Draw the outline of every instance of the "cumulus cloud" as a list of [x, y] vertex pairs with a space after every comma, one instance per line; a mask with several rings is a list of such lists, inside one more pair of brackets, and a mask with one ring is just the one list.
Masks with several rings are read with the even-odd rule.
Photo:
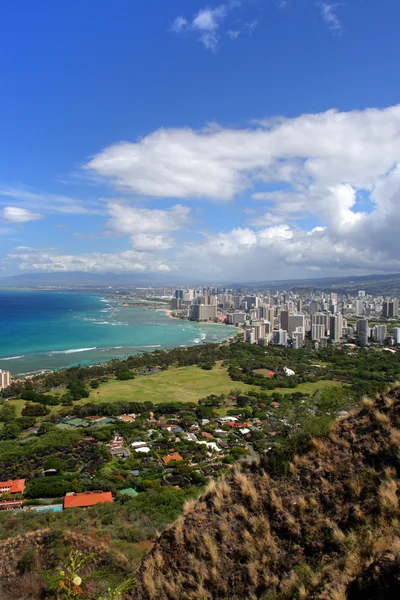
[[[116, 234], [128, 236], [134, 254], [85, 255], [84, 265], [89, 270], [102, 262], [111, 270], [126, 267], [128, 255], [134, 265], [141, 263], [150, 270], [162, 270], [168, 265], [171, 273], [201, 278], [217, 278], [221, 281], [274, 279], [300, 276], [312, 271], [361, 273], [400, 271], [400, 250], [397, 243], [400, 223], [400, 105], [387, 108], [345, 112], [335, 110], [288, 119], [282, 118], [253, 122], [248, 127], [235, 129], [216, 125], [198, 131], [187, 128], [158, 130], [135, 142], [125, 142], [106, 148], [88, 162], [86, 169], [108, 179], [111, 184], [134, 194], [175, 200], [170, 208], [148, 209], [111, 201], [105, 204], [109, 216], [108, 229]], [[174, 235], [187, 229], [192, 211], [177, 200], [193, 201], [206, 199], [224, 203], [234, 202], [233, 211], [242, 208], [246, 197], [250, 199], [245, 223], [230, 230], [211, 231], [221, 220], [212, 221], [212, 208], [206, 209], [208, 230], [201, 239], [198, 233], [192, 242], [182, 235], [178, 250]], [[12, 259], [24, 265], [40, 265], [46, 269], [65, 269], [75, 257], [61, 257], [56, 254], [28, 259], [17, 252]]]
[[6, 206], [2, 211], [2, 216], [5, 221], [11, 223], [20, 224], [24, 224], [33, 221], [39, 220], [43, 218], [42, 215], [23, 208], [12, 206]]
[[174, 243], [173, 239], [169, 234], [174, 231], [181, 229], [188, 223], [189, 218], [190, 208], [179, 204], [172, 207], [166, 210], [138, 208], [110, 202], [108, 208], [111, 218], [107, 225], [116, 232], [130, 236], [133, 247], [138, 250], [149, 250], [158, 251], [167, 249], [173, 247]]
[[79, 272], [102, 273], [165, 272], [169, 271], [168, 265], [163, 261], [155, 258], [150, 254], [142, 252], [128, 251], [116, 253], [102, 253], [96, 252], [72, 255], [59, 253], [56, 249], [39, 250], [28, 247], [19, 247], [7, 255], [7, 261], [17, 261], [21, 270], [32, 272]]
[[[218, 45], [220, 37], [219, 33], [222, 23], [226, 18], [230, 10], [240, 6], [240, 2], [233, 0], [231, 2], [219, 5], [213, 8], [209, 7], [201, 9], [189, 20], [182, 16], [178, 16], [173, 22], [171, 26], [172, 31], [179, 33], [190, 31], [196, 35], [198, 40], [209, 50], [215, 51]], [[240, 32], [229, 29], [227, 33], [231, 39], [236, 39]]]
[[[198, 269], [230, 278], [239, 272], [258, 279], [285, 273], [298, 275], [300, 271], [321, 269], [362, 272], [400, 269], [397, 235], [400, 225], [400, 105], [383, 109], [343, 112], [332, 110], [319, 114], [304, 115], [291, 119], [280, 118], [254, 122], [251, 127], [233, 129], [215, 125], [199, 131], [188, 129], [167, 129], [154, 132], [135, 143], [126, 142], [106, 148], [89, 162], [86, 167], [108, 178], [117, 186], [142, 195], [180, 198], [189, 200], [199, 198], [227, 202], [248, 191], [259, 204], [261, 216], [248, 217], [249, 227], [240, 227], [227, 232], [208, 233], [202, 243], [186, 244], [179, 255], [171, 258], [171, 268], [180, 271]], [[292, 224], [310, 217], [314, 223], [310, 230]], [[360, 209], [363, 195], [369, 198], [370, 207], [368, 211]]]
[[107, 147], [85, 164], [86, 169], [107, 178], [118, 187], [146, 196], [185, 198], [206, 198], [218, 200], [231, 200], [234, 196], [260, 182], [286, 183], [296, 187], [296, 193], [302, 193], [310, 184], [335, 185], [340, 181], [359, 188], [371, 188], [379, 177], [387, 173], [400, 158], [400, 105], [384, 109], [368, 109], [363, 111], [341, 112], [332, 110], [319, 114], [307, 114], [291, 119], [281, 119], [266, 127], [260, 125], [245, 129], [214, 127], [198, 131], [189, 128], [157, 130], [136, 142], [125, 142]]

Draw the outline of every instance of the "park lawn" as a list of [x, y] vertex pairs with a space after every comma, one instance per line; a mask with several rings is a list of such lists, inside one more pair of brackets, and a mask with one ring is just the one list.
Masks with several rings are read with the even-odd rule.
[[8, 402], [6, 403], [12, 406], [15, 406], [16, 410], [16, 415], [17, 417], [21, 417], [21, 414], [22, 410], [28, 402], [24, 401], [26, 400], [18, 399], [12, 400], [6, 401]]
[[235, 388], [243, 392], [251, 392], [254, 387], [243, 383], [231, 380], [226, 369], [218, 365], [208, 372], [196, 366], [175, 368], [145, 376], [137, 376], [134, 380], [120, 381], [113, 379], [106, 383], [101, 384], [99, 388], [91, 391], [90, 398], [80, 400], [79, 404], [90, 402], [94, 403], [124, 401], [135, 401], [139, 402], [150, 401], [155, 404], [166, 402], [195, 402], [211, 394], [226, 394]]
[[305, 394], [312, 394], [316, 391], [328, 387], [338, 387], [343, 385], [341, 382], [332, 380], [322, 380], [315, 382], [308, 382], [302, 383], [298, 385], [294, 388], [277, 388], [271, 391], [266, 392], [271, 394], [275, 392], [278, 392], [282, 394], [289, 394], [297, 392], [301, 392]]

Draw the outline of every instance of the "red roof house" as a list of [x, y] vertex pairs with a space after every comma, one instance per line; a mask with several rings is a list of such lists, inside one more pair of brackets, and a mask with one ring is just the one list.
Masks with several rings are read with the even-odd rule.
[[11, 510], [22, 509], [23, 500], [10, 500], [8, 501], [0, 501], [0, 511], [5, 510]]
[[201, 435], [205, 438], [209, 439], [213, 438], [213, 435], [211, 433], [207, 432], [201, 432]]
[[19, 479], [17, 480], [13, 480], [0, 482], [0, 494], [4, 493], [19, 494], [23, 494], [25, 485], [25, 480], [23, 479]]
[[172, 452], [167, 456], [162, 457], [162, 459], [166, 467], [168, 465], [170, 461], [182, 461], [183, 459], [180, 455], [179, 453], [174, 451], [175, 452]]
[[112, 492], [94, 491], [89, 491], [91, 492], [75, 493], [72, 492], [67, 494], [64, 498], [64, 509], [69, 508], [81, 507], [82, 508], [93, 506], [97, 504], [104, 503], [113, 502]]

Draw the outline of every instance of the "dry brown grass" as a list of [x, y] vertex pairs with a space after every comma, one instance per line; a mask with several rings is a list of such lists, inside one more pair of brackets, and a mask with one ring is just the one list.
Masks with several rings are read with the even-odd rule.
[[386, 426], [390, 425], [390, 417], [386, 414], [378, 410], [374, 410], [372, 414], [377, 423], [382, 426]]
[[395, 480], [391, 479], [383, 480], [378, 491], [381, 510], [386, 513], [392, 513], [397, 511], [399, 506], [399, 502], [397, 494], [397, 484]]
[[[315, 438], [310, 453], [292, 458], [291, 475], [275, 480], [264, 471], [269, 468], [267, 458], [263, 469], [256, 467], [235, 469], [213, 488], [208, 489], [200, 501], [191, 510], [187, 510], [183, 522], [183, 546], [179, 536], [162, 536], [156, 545], [163, 554], [162, 579], [156, 579], [159, 600], [198, 600], [200, 592], [206, 591], [213, 600], [241, 600], [262, 597], [271, 600], [344, 600], [350, 583], [368, 578], [368, 567], [376, 563], [378, 571], [384, 560], [393, 561], [400, 557], [398, 484], [396, 451], [400, 446], [400, 386], [388, 394], [380, 394], [375, 401], [366, 400], [362, 409], [339, 420], [326, 439]], [[163, 577], [171, 579], [170, 572], [176, 572], [182, 579], [180, 587], [162, 587]], [[140, 583], [136, 600], [154, 600]]]

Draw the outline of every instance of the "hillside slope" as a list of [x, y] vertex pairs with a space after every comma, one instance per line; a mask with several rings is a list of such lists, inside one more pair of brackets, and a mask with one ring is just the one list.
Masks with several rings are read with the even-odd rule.
[[133, 597], [143, 600], [235, 599], [240, 600], [260, 598], [271, 600], [291, 599], [374, 600], [398, 597], [400, 592], [399, 474], [400, 470], [400, 388], [396, 388], [372, 401], [367, 400], [361, 410], [337, 421], [328, 439], [313, 439], [313, 448], [305, 455], [294, 459], [289, 477], [273, 481], [261, 466], [236, 471], [206, 491], [199, 501], [186, 507], [185, 515], [160, 537], [153, 550], [144, 560], [138, 575], [139, 586]]
[[[87, 534], [83, 535], [75, 531], [69, 532], [47, 528], [27, 533], [23, 535], [12, 535], [7, 539], [0, 541], [0, 600], [35, 600], [46, 597], [54, 598], [56, 594], [49, 596], [45, 594], [46, 585], [41, 573], [45, 571], [53, 576], [58, 574], [61, 567], [65, 564], [66, 556], [70, 550], [79, 550], [86, 556], [93, 556], [85, 575], [96, 570], [106, 573], [111, 573], [120, 580], [125, 578], [131, 574], [127, 559], [121, 554], [110, 548], [105, 544]], [[103, 579], [99, 578], [90, 585], [85, 586], [90, 598], [99, 598], [99, 585]]]

